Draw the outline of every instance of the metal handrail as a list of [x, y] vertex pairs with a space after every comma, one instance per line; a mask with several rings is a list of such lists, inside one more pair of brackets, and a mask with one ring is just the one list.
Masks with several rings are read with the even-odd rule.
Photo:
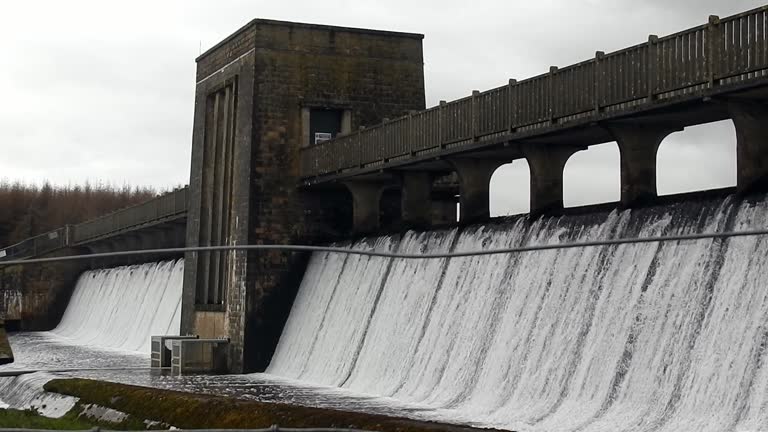
[[150, 222], [176, 216], [187, 211], [189, 188], [185, 187], [169, 193], [162, 195], [140, 204], [125, 208], [91, 220], [73, 226], [72, 243], [74, 245], [83, 243], [93, 239], [109, 235], [115, 232], [121, 231]]
[[69, 226], [65, 226], [21, 241], [17, 243], [4, 248], [0, 250], [0, 260], [7, 260], [13, 258], [20, 258], [29, 257], [49, 252], [66, 246], [68, 239]]

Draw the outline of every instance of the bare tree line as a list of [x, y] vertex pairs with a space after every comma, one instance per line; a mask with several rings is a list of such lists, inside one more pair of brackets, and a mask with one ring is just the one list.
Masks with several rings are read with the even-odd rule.
[[76, 224], [122, 208], [141, 203], [158, 195], [158, 190], [148, 187], [115, 186], [107, 183], [93, 183], [87, 182], [83, 185], [71, 185], [63, 186], [53, 185], [47, 181], [40, 185], [0, 179], [0, 247], [10, 245], [30, 237], [58, 228], [67, 224]]

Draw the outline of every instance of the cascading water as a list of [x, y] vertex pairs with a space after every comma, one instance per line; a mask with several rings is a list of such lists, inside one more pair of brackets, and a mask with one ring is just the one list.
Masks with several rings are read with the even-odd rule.
[[[268, 373], [383, 396], [432, 408], [437, 418], [519, 430], [554, 431], [732, 431], [768, 429], [768, 293], [768, 237], [618, 245], [441, 260], [404, 260], [317, 253], [313, 256]], [[370, 239], [357, 242], [353, 247], [412, 253], [470, 250], [627, 237], [640, 237], [761, 228], [768, 226], [768, 202], [737, 202], [727, 199], [589, 215], [537, 219], [519, 218], [489, 226]]]
[[83, 273], [78, 281], [69, 304], [60, 323], [51, 333], [64, 338], [70, 343], [98, 348], [106, 348], [147, 353], [150, 351], [150, 339], [152, 335], [177, 335], [180, 329], [180, 311], [184, 264], [183, 260], [179, 260], [88, 271]]
[[[87, 271], [80, 276], [60, 324], [50, 332], [14, 335], [12, 339], [17, 361], [4, 368], [9, 369], [41, 370], [63, 368], [134, 368], [147, 366], [151, 335], [179, 334], [184, 262], [180, 260]], [[55, 376], [43, 372], [9, 378], [0, 378], [0, 406], [6, 405], [18, 409], [35, 409], [48, 416], [55, 417], [63, 415], [74, 406], [75, 399], [43, 392], [43, 384]], [[104, 378], [103, 374], [95, 378]]]

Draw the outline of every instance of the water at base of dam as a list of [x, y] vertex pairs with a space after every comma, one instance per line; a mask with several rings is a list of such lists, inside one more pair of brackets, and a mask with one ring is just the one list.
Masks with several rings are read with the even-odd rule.
[[[453, 259], [411, 260], [314, 253], [267, 374], [207, 377], [178, 377], [114, 371], [95, 373], [99, 379], [332, 408], [348, 409], [524, 431], [726, 431], [768, 430], [768, 237], [741, 238], [620, 245]], [[764, 196], [747, 200], [701, 197], [648, 208], [534, 219], [516, 217], [479, 226], [363, 239], [347, 245], [354, 248], [411, 253], [470, 250], [608, 239], [759, 229], [768, 226], [768, 202]], [[68, 341], [55, 334], [18, 334], [11, 341], [22, 366], [59, 349], [71, 349], [86, 356], [100, 348], [99, 338], [84, 330], [70, 334]], [[149, 363], [146, 354], [131, 354], [117, 349], [141, 350], [138, 337], [128, 336], [102, 360], [111, 366]], [[82, 317], [102, 326], [85, 325], [82, 329], [104, 328], [107, 318]], [[96, 302], [109, 290], [101, 287], [84, 303]], [[173, 318], [170, 309], [149, 316]], [[132, 314], [140, 314], [144, 306], [137, 304]]]

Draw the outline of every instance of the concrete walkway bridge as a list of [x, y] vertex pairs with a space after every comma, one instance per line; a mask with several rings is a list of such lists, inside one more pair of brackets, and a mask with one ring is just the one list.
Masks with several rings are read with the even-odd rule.
[[768, 164], [768, 107], [764, 106], [768, 93], [768, 6], [722, 19], [712, 15], [706, 24], [664, 37], [650, 36], [647, 42], [610, 53], [597, 52], [595, 58], [563, 68], [551, 67], [547, 73], [521, 81], [510, 80], [506, 85], [450, 102], [441, 101], [439, 105], [304, 148], [301, 153], [301, 186], [314, 190], [343, 182], [353, 195], [355, 227], [360, 233], [377, 229], [381, 191], [394, 187], [402, 188], [402, 217], [406, 224], [429, 225], [428, 204], [434, 177], [457, 173], [461, 221], [474, 222], [489, 217], [489, 181], [498, 166], [523, 158], [528, 160], [531, 176], [530, 209], [535, 214], [563, 208], [563, 169], [569, 156], [592, 145], [617, 141], [621, 163], [621, 204], [629, 207], [656, 198], [656, 154], [661, 141], [671, 133], [690, 126], [732, 118], [737, 132], [738, 190], [745, 191], [765, 183]]
[[92, 253], [115, 251], [178, 247], [183, 247], [185, 243], [186, 218], [188, 205], [188, 187], [183, 187], [140, 204], [125, 208], [85, 222], [73, 225], [68, 225], [28, 239], [0, 250], [0, 261], [24, 259], [46, 255], [68, 248], [79, 249], [83, 252]]
[[[92, 253], [181, 247], [185, 246], [186, 221], [188, 206], [188, 188], [184, 187], [137, 205], [125, 208], [79, 224], [66, 226], [23, 241], [14, 245], [0, 249], [0, 261]], [[49, 330], [57, 324], [67, 305], [76, 281], [84, 270], [168, 259], [181, 258], [182, 254], [164, 256], [153, 254], [83, 260], [23, 266], [8, 266], [0, 269], [0, 322], [4, 321], [9, 330]]]

